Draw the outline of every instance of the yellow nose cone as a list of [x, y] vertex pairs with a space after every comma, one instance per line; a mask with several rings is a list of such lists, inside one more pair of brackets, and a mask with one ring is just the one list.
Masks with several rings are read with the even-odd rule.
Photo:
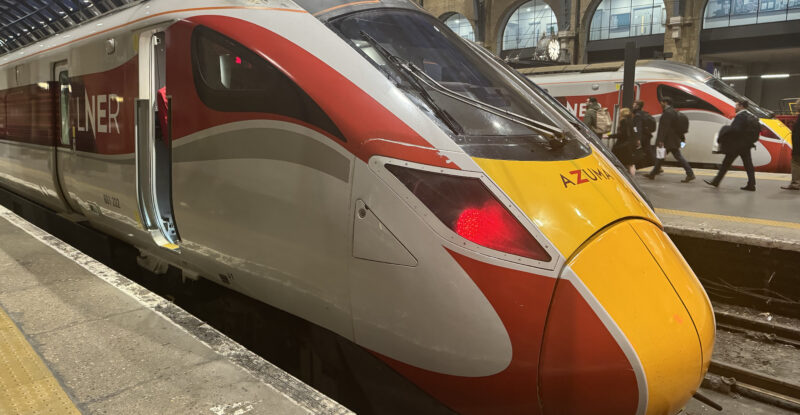
[[714, 339], [714, 321], [710, 304], [701, 285], [678, 251], [661, 229], [652, 223], [644, 220], [627, 220], [613, 225], [594, 237], [581, 248], [569, 265], [573, 272], [615, 324], [628, 344], [622, 344], [637, 361], [631, 362], [640, 385], [639, 414], [675, 414], [688, 401], [699, 386], [708, 366]]

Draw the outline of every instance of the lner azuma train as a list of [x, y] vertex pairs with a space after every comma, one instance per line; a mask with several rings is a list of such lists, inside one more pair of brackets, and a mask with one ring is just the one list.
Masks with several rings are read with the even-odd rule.
[[[644, 198], [587, 128], [542, 90], [408, 1], [212, 0], [184, 2], [152, 0], [129, 7], [0, 58], [0, 185], [56, 211], [84, 217], [93, 227], [135, 245], [146, 256], [229, 287], [322, 327], [396, 376], [421, 399], [402, 399], [403, 403], [426, 402], [444, 412], [524, 414], [674, 414], [694, 395], [709, 365], [715, 332], [712, 310], [706, 294]], [[431, 408], [406, 408], [405, 413], [421, 413]], [[380, 389], [367, 381], [364, 389]]]
[[[670, 97], [676, 110], [683, 112], [690, 121], [685, 148], [681, 151], [690, 163], [699, 167], [715, 167], [721, 164], [724, 155], [718, 152], [717, 135], [722, 127], [730, 123], [735, 114], [736, 102], [748, 100], [748, 110], [760, 120], [761, 134], [752, 152], [753, 163], [757, 171], [787, 173], [791, 170], [792, 139], [790, 130], [769, 111], [739, 93], [733, 88], [711, 74], [696, 67], [676, 62], [655, 60], [639, 62], [636, 67], [634, 90], [635, 98], [645, 102], [644, 109], [659, 119], [662, 112], [659, 102], [662, 97]], [[605, 66], [605, 71], [589, 66], [568, 67], [555, 73], [534, 73], [548, 70], [542, 68], [528, 74], [529, 78], [545, 89], [577, 116], [583, 117], [587, 99], [594, 96], [602, 107], [607, 108], [611, 117], [622, 104], [622, 87], [624, 70], [622, 66]], [[737, 159], [734, 165], [741, 167], [741, 160]]]

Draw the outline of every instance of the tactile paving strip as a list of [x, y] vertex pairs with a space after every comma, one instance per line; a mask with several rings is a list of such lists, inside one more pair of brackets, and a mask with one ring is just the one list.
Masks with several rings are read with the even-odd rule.
[[733, 216], [696, 212], [668, 209], [656, 208], [656, 214], [669, 214], [681, 216], [710, 219], [715, 219], [733, 222], [746, 223], [779, 227], [800, 230], [800, 223], [753, 218]]
[[23, 414], [27, 415], [52, 414], [81, 414], [77, 409], [49, 370], [5, 312], [0, 308], [0, 415], [12, 415]]

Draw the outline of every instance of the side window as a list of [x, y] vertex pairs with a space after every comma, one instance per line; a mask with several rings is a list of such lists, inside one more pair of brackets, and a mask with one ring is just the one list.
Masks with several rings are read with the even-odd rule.
[[659, 85], [657, 91], [659, 100], [664, 97], [670, 97], [673, 102], [673, 107], [677, 109], [693, 109], [704, 110], [722, 114], [722, 112], [711, 104], [695, 96], [673, 87], [665, 85]]
[[69, 109], [69, 102], [70, 98], [69, 94], [70, 90], [69, 76], [67, 71], [61, 71], [59, 74], [60, 100], [59, 99], [60, 107], [60, 141], [62, 145], [70, 145]]
[[344, 141], [346, 140], [335, 124], [310, 96], [281, 71], [270, 63], [242, 45], [206, 27], [198, 26], [192, 33], [192, 61], [195, 87], [201, 100], [211, 109], [226, 112], [258, 112], [275, 114], [297, 119], [318, 127]]
[[6, 100], [5, 93], [0, 91], [0, 138], [5, 139], [6, 137], [6, 103], [5, 105]]

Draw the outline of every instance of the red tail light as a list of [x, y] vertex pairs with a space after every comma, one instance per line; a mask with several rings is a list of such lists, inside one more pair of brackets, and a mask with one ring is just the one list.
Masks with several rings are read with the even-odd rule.
[[773, 131], [768, 128], [764, 126], [762, 126], [760, 132], [760, 136], [768, 138], [778, 139], [779, 138]]
[[434, 173], [392, 165], [385, 166], [393, 174], [441, 221], [460, 236], [479, 245], [502, 252], [547, 262], [552, 258], [544, 249], [511, 213], [499, 202], [479, 179]]

